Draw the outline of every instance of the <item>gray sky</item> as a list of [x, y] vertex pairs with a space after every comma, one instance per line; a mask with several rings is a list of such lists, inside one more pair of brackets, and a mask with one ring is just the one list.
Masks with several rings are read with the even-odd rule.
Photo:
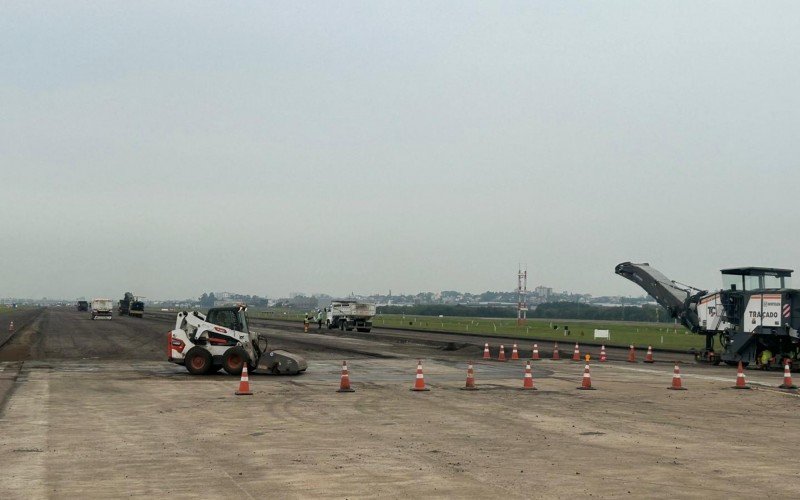
[[153, 298], [195, 296], [207, 289], [280, 296], [296, 290], [337, 294], [455, 289], [475, 292], [515, 287], [517, 263], [528, 263], [529, 284], [597, 294], [642, 294], [641, 290], [612, 272], [623, 260], [648, 261], [673, 279], [708, 287], [719, 286], [718, 269], [741, 264], [800, 268], [795, 194], [800, 183], [800, 5], [796, 2], [569, 2], [369, 1], [361, 2], [3, 2], [0, 8], [0, 177], [0, 296], [119, 296], [128, 289]]

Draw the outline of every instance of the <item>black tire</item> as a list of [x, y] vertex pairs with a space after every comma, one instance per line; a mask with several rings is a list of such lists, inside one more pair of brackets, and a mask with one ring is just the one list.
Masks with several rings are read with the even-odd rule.
[[358, 333], [359, 332], [368, 333], [372, 330], [369, 328], [357, 328]]
[[185, 366], [190, 373], [196, 375], [204, 375], [210, 372], [213, 365], [211, 354], [206, 350], [199, 347], [193, 347], [188, 352], [185, 359]]
[[225, 352], [222, 366], [225, 371], [231, 375], [241, 375], [245, 361], [248, 362], [248, 370], [250, 370], [248, 355], [244, 349], [240, 347], [233, 347]]
[[223, 368], [221, 367], [223, 366], [214, 364], [210, 369], [208, 373], [211, 374], [213, 374], [218, 372]]
[[340, 331], [345, 331], [345, 322], [340, 322], [339, 325]]
[[346, 328], [346, 331], [353, 331], [354, 329], [353, 327], [350, 327]]

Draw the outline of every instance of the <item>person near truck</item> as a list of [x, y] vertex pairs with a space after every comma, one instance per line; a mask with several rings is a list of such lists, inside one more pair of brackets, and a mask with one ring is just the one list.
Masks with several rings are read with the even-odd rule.
[[318, 325], [318, 330], [321, 330], [324, 315], [323, 310], [317, 308], [316, 321]]

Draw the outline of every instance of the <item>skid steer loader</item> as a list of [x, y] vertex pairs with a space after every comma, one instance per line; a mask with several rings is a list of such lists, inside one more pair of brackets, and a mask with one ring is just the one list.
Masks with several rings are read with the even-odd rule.
[[168, 361], [184, 365], [190, 373], [199, 375], [215, 372], [223, 369], [231, 375], [240, 375], [246, 362], [249, 371], [277, 374], [297, 374], [307, 370], [307, 362], [303, 357], [280, 350], [269, 350], [266, 337], [249, 330], [245, 306], [211, 308], [206, 315], [196, 311], [178, 313], [174, 329], [168, 333]]

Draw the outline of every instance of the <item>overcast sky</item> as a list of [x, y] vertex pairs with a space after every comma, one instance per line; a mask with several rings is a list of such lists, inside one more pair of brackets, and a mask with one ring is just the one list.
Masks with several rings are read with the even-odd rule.
[[152, 298], [198, 296], [204, 289], [279, 296], [294, 292], [347, 293], [509, 290], [515, 288], [518, 263], [528, 264], [529, 285], [600, 294], [642, 295], [642, 290], [612, 272], [619, 261], [647, 261], [671, 278], [702, 287], [719, 287], [719, 268], [746, 265], [800, 268], [797, 195], [800, 173], [800, 3], [772, 1], [556, 2], [378, 1], [357, 2], [3, 2], [0, 6], [0, 297], [120, 296], [127, 290]]

